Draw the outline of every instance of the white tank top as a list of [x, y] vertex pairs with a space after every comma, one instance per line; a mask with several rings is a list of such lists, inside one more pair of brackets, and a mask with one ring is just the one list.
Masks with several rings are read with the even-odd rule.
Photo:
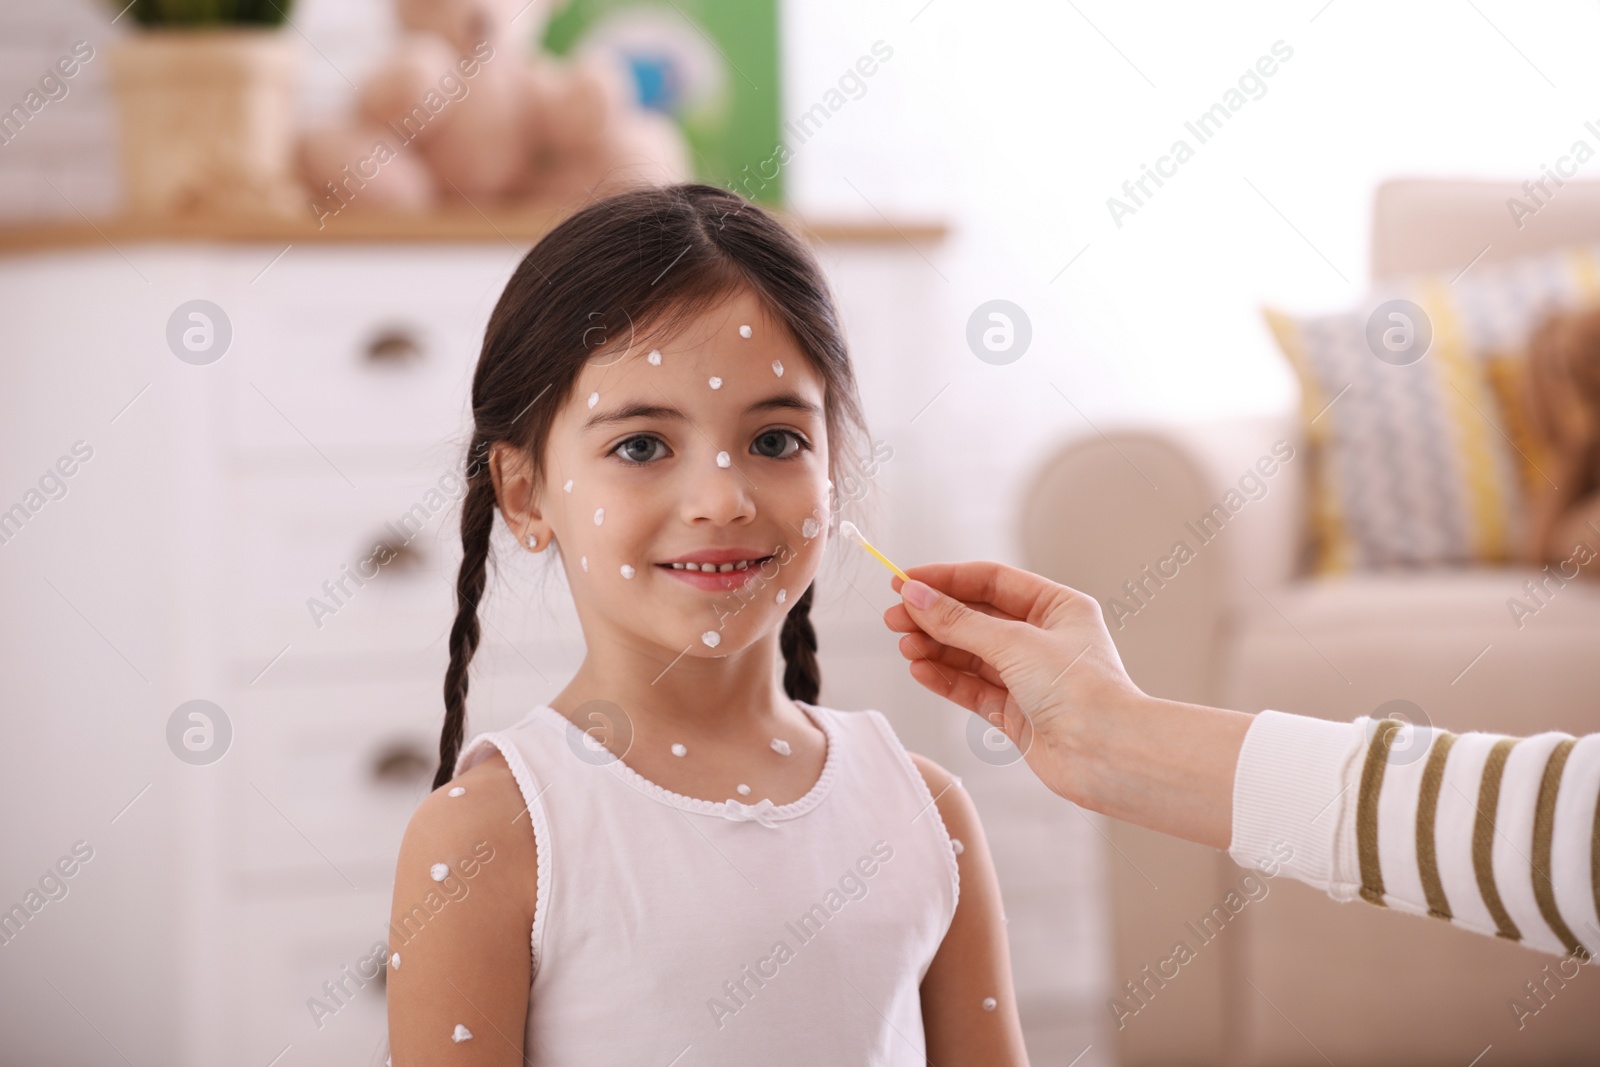
[[537, 848], [537, 890], [531, 934], [533, 972], [524, 1056], [541, 1067], [600, 1064], [719, 1065], [924, 1065], [920, 984], [954, 915], [960, 884], [952, 845], [929, 790], [885, 718], [878, 711], [846, 712], [800, 704], [828, 739], [824, 769], [809, 793], [791, 804], [715, 802], [675, 794], [643, 778], [619, 758], [597, 763], [592, 741], [555, 709], [540, 705], [507, 730], [475, 736], [460, 755], [457, 775], [497, 749], [503, 753], [526, 801]]

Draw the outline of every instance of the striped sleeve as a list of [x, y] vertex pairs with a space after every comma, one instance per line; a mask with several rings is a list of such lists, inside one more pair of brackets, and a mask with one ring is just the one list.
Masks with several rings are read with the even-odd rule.
[[1600, 733], [1580, 738], [1553, 732], [1523, 738], [1447, 731], [1364, 717], [1352, 723], [1339, 723], [1269, 711], [1260, 712], [1247, 733], [1235, 771], [1232, 839], [1228, 853], [1241, 865], [1278, 870], [1344, 901], [1355, 899], [1448, 921], [1465, 929], [1513, 940], [1545, 952], [1588, 958], [1600, 951]]

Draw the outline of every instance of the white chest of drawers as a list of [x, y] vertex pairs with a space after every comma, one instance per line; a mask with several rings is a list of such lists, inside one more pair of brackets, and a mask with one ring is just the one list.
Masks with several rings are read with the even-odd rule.
[[[126, 244], [0, 260], [0, 489], [11, 512], [0, 551], [11, 811], [51, 798], [60, 806], [8, 829], [8, 853], [51, 855], [84, 838], [97, 850], [64, 899], [41, 911], [5, 946], [5, 997], [23, 1010], [89, 1021], [135, 1060], [268, 1064], [291, 1046], [290, 1063], [382, 1063], [382, 983], [348, 978], [386, 933], [395, 848], [433, 769], [457, 548], [455, 481], [467, 427], [470, 378], [488, 314], [525, 247], [500, 241], [426, 245]], [[486, 655], [494, 678], [474, 691], [474, 729], [515, 717], [574, 667], [582, 650], [558, 599], [521, 610], [510, 596], [486, 608]], [[231, 736], [216, 762], [190, 766], [166, 748], [165, 721], [180, 704], [198, 698], [221, 707]], [[214, 363], [181, 360], [168, 343], [168, 316], [193, 299], [220, 307], [232, 339]], [[94, 1031], [62, 1025], [67, 1049], [97, 1058], [107, 1051]], [[38, 483], [81, 440], [92, 454], [59, 482]], [[382, 567], [363, 566], [380, 543], [397, 554]]]

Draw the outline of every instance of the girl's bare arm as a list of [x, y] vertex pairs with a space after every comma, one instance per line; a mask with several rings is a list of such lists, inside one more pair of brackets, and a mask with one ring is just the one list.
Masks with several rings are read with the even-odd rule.
[[963, 844], [957, 859], [960, 882], [959, 900], [951, 925], [920, 987], [927, 1060], [935, 1064], [983, 1064], [998, 1067], [1027, 1067], [1028, 1061], [1013, 989], [1008, 946], [998, 883], [978, 814], [968, 794], [943, 767], [914, 753], [911, 757], [928, 786], [949, 835]]
[[[414, 813], [402, 841], [396, 874], [389, 940], [391, 955], [386, 982], [392, 1067], [410, 1067], [447, 1062], [464, 1067], [510, 1067], [521, 1064], [531, 977], [531, 932], [536, 883], [535, 844], [522, 796], [503, 757], [497, 752], [426, 798]], [[457, 786], [466, 791], [458, 797], [448, 795]]]

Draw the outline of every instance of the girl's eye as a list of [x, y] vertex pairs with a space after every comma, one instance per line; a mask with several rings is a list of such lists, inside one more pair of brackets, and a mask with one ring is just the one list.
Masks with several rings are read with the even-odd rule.
[[613, 454], [619, 454], [628, 464], [643, 465], [661, 457], [654, 452], [657, 445], [665, 450], [665, 443], [656, 437], [648, 435], [638, 435], [620, 442], [613, 450]]
[[[788, 459], [810, 446], [803, 436], [796, 431], [781, 429], [772, 429], [759, 434], [752, 443], [751, 449], [754, 454], [770, 459]], [[669, 453], [664, 441], [652, 435], [643, 434], [631, 437], [619, 442], [612, 452], [629, 465], [645, 465], [663, 458]]]
[[801, 435], [794, 431], [788, 430], [774, 429], [765, 431], [756, 437], [752, 444], [752, 450], [755, 454], [774, 459], [787, 459], [809, 446]]

